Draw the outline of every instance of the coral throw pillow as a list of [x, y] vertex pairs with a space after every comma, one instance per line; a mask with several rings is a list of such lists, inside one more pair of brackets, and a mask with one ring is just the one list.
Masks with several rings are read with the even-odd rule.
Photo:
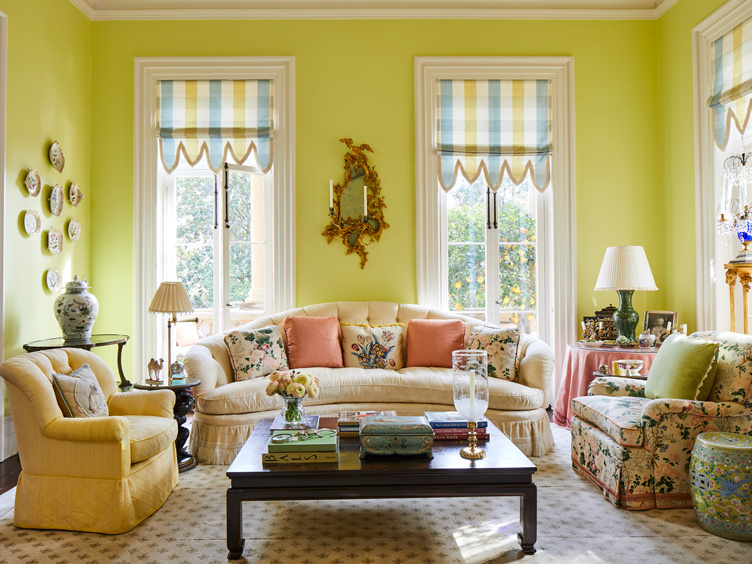
[[403, 367], [402, 350], [402, 343], [404, 326], [400, 324], [377, 326], [342, 324], [341, 328], [345, 366], [369, 369], [387, 369], [398, 370]]
[[96, 377], [88, 364], [84, 364], [69, 375], [57, 374], [52, 375], [53, 382], [64, 417], [105, 417], [109, 415], [105, 396]]
[[464, 344], [465, 324], [460, 320], [437, 320], [419, 319], [421, 320], [409, 320], [407, 334], [407, 366], [436, 367], [452, 368], [452, 351], [463, 349]]
[[289, 367], [293, 369], [316, 367], [343, 368], [342, 353], [339, 340], [339, 323], [336, 317], [289, 316], [283, 321], [288, 343], [288, 357]]
[[229, 352], [233, 367], [235, 380], [239, 381], [266, 376], [277, 370], [288, 370], [288, 362], [280, 329], [275, 325], [253, 330], [240, 330], [231, 332], [226, 335], [224, 340]]
[[470, 349], [485, 350], [488, 355], [488, 375], [494, 377], [511, 381], [515, 381], [517, 376], [516, 363], [520, 334], [516, 328], [502, 328], [486, 326], [477, 326], [472, 331], [466, 348]]

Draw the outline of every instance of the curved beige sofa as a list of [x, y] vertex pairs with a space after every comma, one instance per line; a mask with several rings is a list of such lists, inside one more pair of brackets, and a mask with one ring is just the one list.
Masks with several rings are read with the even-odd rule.
[[[276, 416], [281, 410], [280, 399], [265, 395], [267, 377], [235, 382], [228, 352], [223, 339], [227, 331], [201, 340], [188, 350], [184, 364], [187, 375], [200, 378], [201, 385], [193, 388], [196, 399], [195, 415], [190, 436], [190, 449], [200, 462], [207, 464], [230, 464], [260, 418]], [[321, 379], [320, 397], [305, 402], [306, 413], [332, 416], [343, 410], [395, 410], [398, 415], [422, 415], [424, 411], [453, 411], [452, 370], [447, 368], [412, 367], [395, 370], [348, 368], [314, 368], [305, 369]], [[519, 349], [519, 375], [516, 383], [489, 377], [490, 401], [486, 416], [528, 456], [542, 456], [554, 445], [546, 409], [550, 403], [550, 391], [554, 368], [553, 353], [549, 346], [535, 337], [523, 334]], [[410, 319], [461, 319], [466, 325], [465, 345], [473, 326], [483, 323], [475, 319], [418, 306], [385, 302], [331, 302], [294, 309], [257, 320], [235, 329], [253, 329], [277, 324], [287, 347], [283, 322], [287, 316], [337, 317], [340, 323], [379, 325], [404, 323], [403, 353], [406, 358], [407, 326]]]

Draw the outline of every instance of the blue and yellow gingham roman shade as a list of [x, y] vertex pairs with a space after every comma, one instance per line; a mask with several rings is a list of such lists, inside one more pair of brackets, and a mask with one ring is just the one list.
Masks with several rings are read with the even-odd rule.
[[708, 105], [713, 112], [715, 141], [720, 150], [725, 150], [729, 138], [731, 123], [734, 122], [738, 130], [743, 133], [750, 118], [752, 95], [752, 18], [738, 25], [731, 31], [716, 40], [713, 45], [711, 67], [713, 82], [711, 95], [708, 100]]
[[437, 128], [436, 135], [440, 184], [445, 191], [450, 191], [460, 173], [469, 182], [474, 182], [482, 173], [492, 190], [499, 189], [505, 173], [518, 186], [529, 173], [531, 180], [538, 190], [543, 191], [550, 183], [550, 155], [552, 151], [552, 107], [550, 80], [436, 80], [437, 109]]
[[181, 152], [191, 166], [196, 165], [205, 153], [210, 169], [216, 173], [224, 164], [230, 151], [236, 162], [243, 164], [255, 148], [256, 164], [266, 173], [272, 166], [273, 107], [274, 91], [272, 80], [200, 80], [172, 81], [164, 80], [157, 83], [157, 109], [156, 124], [163, 166], [168, 173], [173, 171], [179, 163]]

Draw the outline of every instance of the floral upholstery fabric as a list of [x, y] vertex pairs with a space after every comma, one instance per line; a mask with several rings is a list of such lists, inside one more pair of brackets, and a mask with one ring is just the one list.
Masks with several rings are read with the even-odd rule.
[[266, 376], [277, 370], [288, 370], [288, 364], [281, 333], [279, 327], [273, 325], [263, 328], [250, 330], [229, 332], [224, 338], [232, 364], [235, 380], [239, 381]]
[[515, 328], [503, 328], [484, 326], [473, 327], [467, 345], [467, 349], [484, 350], [488, 353], [488, 376], [513, 381], [517, 380], [517, 353], [520, 336], [519, 331]]
[[643, 442], [643, 430], [641, 417], [644, 405], [652, 400], [642, 397], [627, 397], [587, 396], [573, 399], [572, 406], [575, 417], [595, 425], [615, 440], [618, 444], [626, 446], [641, 446]]
[[642, 448], [619, 445], [608, 435], [601, 430], [576, 417], [572, 418], [572, 466], [575, 472], [587, 479], [601, 491], [607, 499], [615, 505], [634, 510], [650, 509], [655, 507], [654, 484], [651, 453]]
[[645, 397], [645, 381], [630, 378], [610, 377], [598, 377], [588, 385], [588, 396], [620, 396]]
[[719, 353], [718, 368], [708, 401], [715, 402], [729, 402], [748, 403], [752, 405], [752, 346], [752, 340], [747, 336], [735, 333], [714, 331], [716, 332], [695, 332], [689, 338], [716, 342], [720, 343]]
[[398, 324], [378, 326], [341, 324], [341, 328], [344, 366], [368, 369], [372, 368], [398, 370], [403, 368], [402, 345], [404, 325]]

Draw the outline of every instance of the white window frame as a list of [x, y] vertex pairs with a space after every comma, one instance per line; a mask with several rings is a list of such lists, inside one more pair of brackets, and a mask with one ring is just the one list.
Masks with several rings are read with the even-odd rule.
[[441, 309], [441, 200], [437, 186], [438, 177], [435, 136], [436, 99], [433, 85], [437, 79], [547, 79], [552, 81], [553, 97], [553, 132], [554, 154], [552, 158], [550, 197], [553, 216], [553, 273], [543, 286], [539, 284], [539, 292], [551, 298], [546, 311], [550, 326], [539, 335], [555, 350], [556, 373], [553, 394], [558, 388], [566, 344], [577, 340], [576, 222], [575, 130], [574, 111], [574, 57], [415, 57], [416, 163], [416, 214], [417, 290], [418, 304]]
[[[752, 17], [752, 0], [731, 0], [692, 29], [693, 65], [695, 196], [696, 254], [696, 290], [697, 306], [696, 327], [698, 331], [720, 329], [716, 325], [718, 317], [717, 304], [718, 281], [716, 275], [719, 258], [716, 251], [715, 182], [715, 157], [714, 126], [712, 116], [706, 105], [713, 78], [708, 64], [715, 40], [732, 30], [737, 25]], [[725, 279], [719, 282], [725, 285]]]
[[[5, 254], [4, 250], [5, 234], [6, 163], [6, 123], [7, 101], [7, 59], [8, 37], [8, 15], [0, 10], [0, 252], [2, 257], [0, 261], [0, 335], [6, 335], [4, 330], [5, 324], [5, 289], [4, 278]], [[6, 429], [6, 417], [4, 412], [5, 390], [4, 380], [0, 377], [0, 404], [2, 411], [0, 415], [0, 462], [16, 453], [15, 436], [12, 432], [12, 421], [9, 415], [7, 423], [10, 429]], [[5, 360], [3, 339], [0, 338], [0, 360]]]
[[273, 311], [282, 311], [296, 307], [295, 225], [295, 59], [291, 56], [279, 57], [134, 57], [134, 345], [134, 367], [146, 366], [147, 361], [156, 354], [158, 343], [157, 323], [167, 322], [146, 311], [159, 283], [158, 260], [162, 243], [157, 218], [163, 203], [158, 201], [158, 170], [162, 167], [158, 154], [158, 141], [155, 134], [157, 80], [204, 80], [215, 79], [238, 80], [270, 79], [275, 81], [275, 117], [273, 196], [272, 206], [275, 211], [273, 219]]

